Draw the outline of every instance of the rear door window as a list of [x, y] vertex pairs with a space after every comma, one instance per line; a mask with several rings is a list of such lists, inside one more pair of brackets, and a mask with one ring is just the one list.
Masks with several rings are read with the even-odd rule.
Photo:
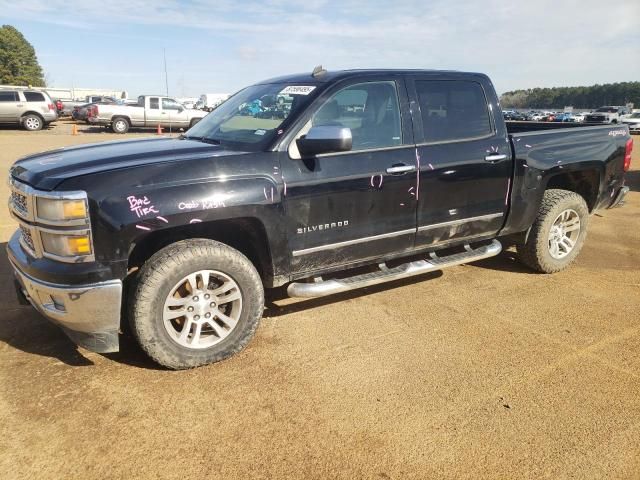
[[24, 92], [24, 95], [27, 102], [45, 102], [45, 98], [43, 94], [38, 92]]
[[438, 142], [462, 140], [490, 136], [493, 132], [486, 98], [482, 87], [478, 82], [451, 80], [444, 81], [436, 80], [416, 80], [415, 85], [419, 103], [424, 133], [424, 142]]
[[159, 109], [159, 99], [156, 97], [154, 97], [149, 99], [149, 108], [152, 109]]
[[5, 91], [0, 91], [0, 102], [14, 102], [18, 101], [17, 92]]

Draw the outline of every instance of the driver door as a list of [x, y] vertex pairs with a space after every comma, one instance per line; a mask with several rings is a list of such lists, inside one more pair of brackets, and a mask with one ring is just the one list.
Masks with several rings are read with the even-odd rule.
[[288, 232], [292, 269], [297, 274], [308, 274], [334, 266], [351, 264], [413, 249], [416, 230], [416, 155], [406, 92], [402, 75], [384, 77], [341, 83], [321, 95], [301, 121], [303, 125], [296, 137], [303, 135], [313, 126], [331, 125], [351, 128], [353, 143], [351, 151], [321, 154], [311, 158], [300, 158], [294, 138], [281, 162], [286, 190], [284, 203], [288, 219]]
[[188, 126], [188, 115], [185, 108], [175, 100], [168, 98], [162, 98], [161, 109], [163, 120], [163, 126], [177, 128]]

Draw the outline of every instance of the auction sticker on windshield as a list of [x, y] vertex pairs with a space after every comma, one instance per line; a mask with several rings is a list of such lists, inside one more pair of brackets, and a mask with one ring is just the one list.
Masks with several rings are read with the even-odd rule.
[[281, 91], [280, 90], [280, 94], [285, 95], [307, 95], [313, 91], [317, 87], [313, 86], [288, 86]]

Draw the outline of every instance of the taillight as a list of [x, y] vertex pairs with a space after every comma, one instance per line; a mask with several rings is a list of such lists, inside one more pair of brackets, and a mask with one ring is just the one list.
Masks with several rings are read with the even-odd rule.
[[55, 107], [53, 104], [48, 104], [48, 109], [52, 111], [56, 108]]
[[625, 172], [629, 170], [631, 162], [631, 158], [633, 147], [633, 139], [630, 138], [626, 143], [625, 149], [625, 153], [623, 167], [623, 171]]
[[93, 117], [97, 117], [98, 115], [98, 106], [96, 105], [94, 105], [90, 107], [89, 112], [89, 116]]

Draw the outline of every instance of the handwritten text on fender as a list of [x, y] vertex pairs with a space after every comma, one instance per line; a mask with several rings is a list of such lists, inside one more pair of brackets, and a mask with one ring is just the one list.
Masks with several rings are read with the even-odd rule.
[[128, 196], [127, 199], [129, 203], [130, 211], [135, 212], [138, 218], [139, 218], [152, 213], [159, 213], [146, 195], [142, 198], [138, 198], [134, 196]]

